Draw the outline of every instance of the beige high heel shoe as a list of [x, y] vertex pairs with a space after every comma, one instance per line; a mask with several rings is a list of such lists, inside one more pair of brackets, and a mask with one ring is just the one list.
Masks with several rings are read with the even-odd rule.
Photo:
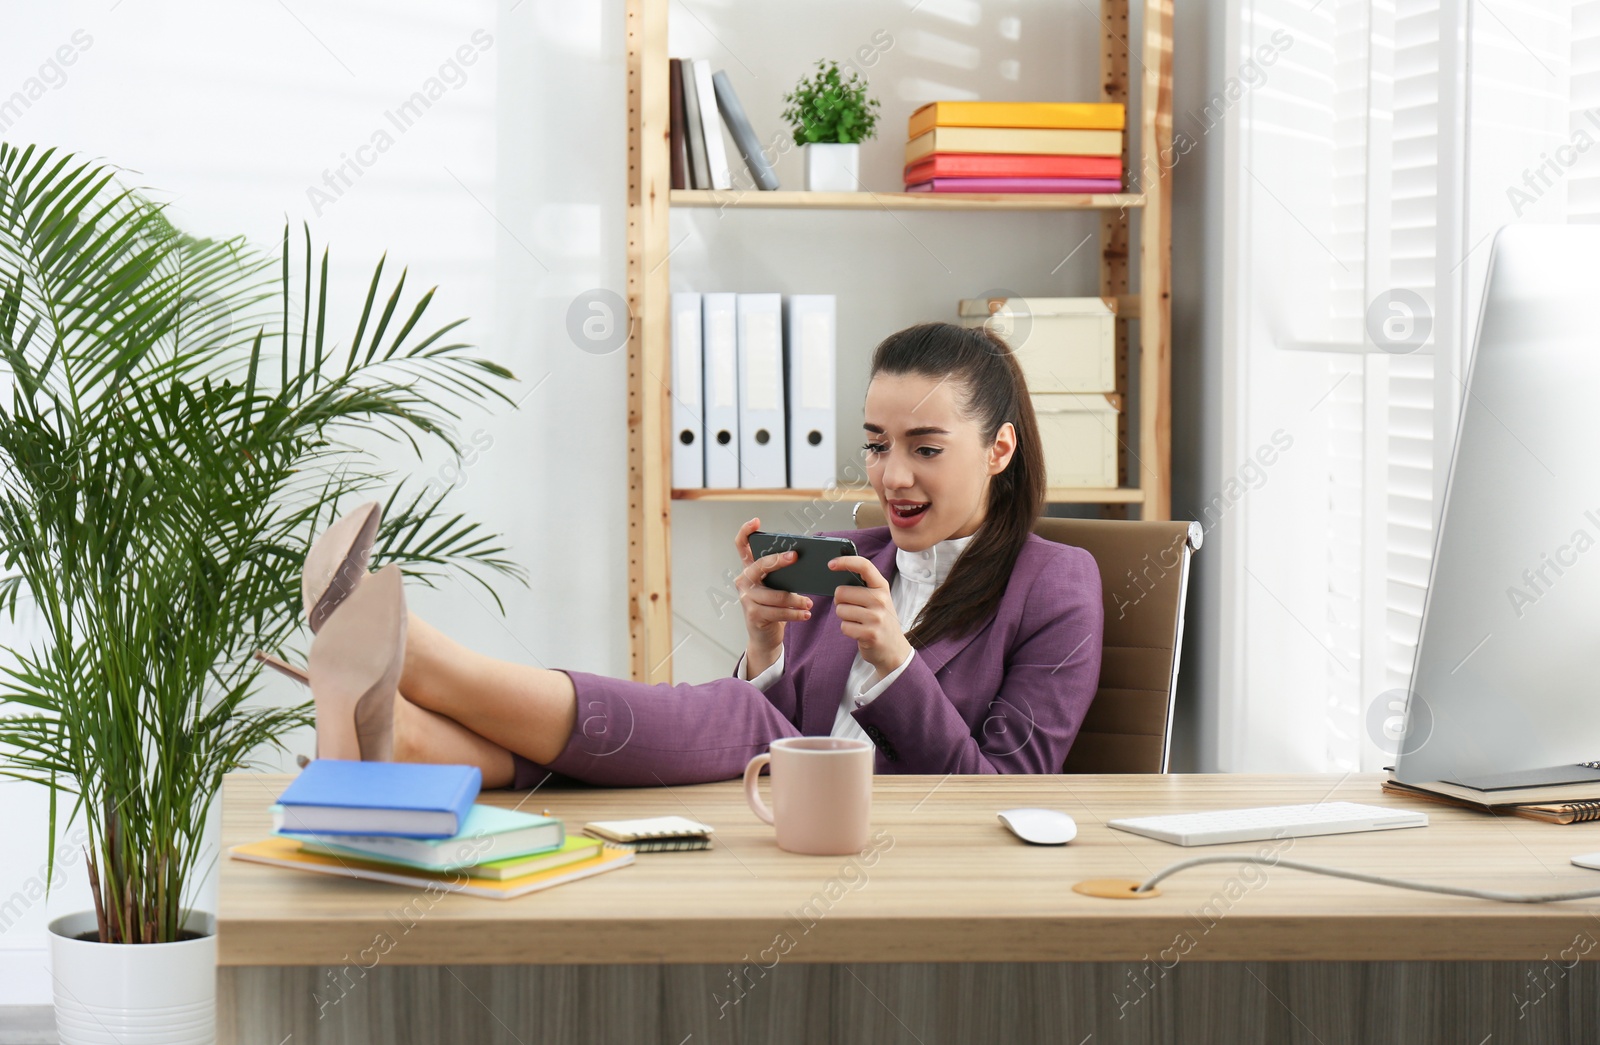
[[[261, 663], [309, 688], [311, 679], [305, 670], [261, 650], [256, 650], [253, 657]], [[297, 765], [303, 769], [312, 761], [302, 754], [297, 754], [295, 758]]]
[[[404, 661], [407, 615], [399, 567], [392, 564], [376, 572], [347, 600], [350, 605], [315, 638], [305, 670], [261, 650], [253, 653], [257, 661], [311, 688], [316, 707], [316, 757], [374, 761], [392, 761], [394, 701]], [[307, 762], [303, 755], [296, 757], [302, 768]]]
[[[335, 522], [316, 539], [308, 551], [302, 570], [302, 603], [312, 633], [318, 633], [334, 611], [352, 594], [366, 574], [371, 552], [381, 521], [381, 502], [373, 501], [360, 506]], [[256, 650], [253, 657], [261, 663], [308, 687], [312, 685], [309, 672], [261, 650]], [[392, 703], [389, 736], [383, 760], [392, 752]], [[310, 761], [300, 754], [295, 758], [302, 768]], [[319, 738], [316, 757], [324, 757], [321, 743]], [[319, 704], [318, 721], [322, 718]]]
[[370, 761], [392, 761], [393, 750], [394, 703], [403, 666], [407, 621], [401, 571], [392, 563], [368, 577], [344, 598], [340, 613], [328, 619], [313, 642], [306, 671], [315, 704], [318, 757]]
[[302, 571], [302, 595], [304, 610], [313, 633], [319, 632], [335, 609], [355, 591], [365, 577], [371, 552], [382, 518], [381, 502], [373, 501], [359, 507], [335, 522], [314, 541], [306, 556]]
[[253, 655], [256, 660], [268, 667], [308, 687], [310, 686], [310, 678], [308, 673], [303, 669], [261, 650], [256, 650]]

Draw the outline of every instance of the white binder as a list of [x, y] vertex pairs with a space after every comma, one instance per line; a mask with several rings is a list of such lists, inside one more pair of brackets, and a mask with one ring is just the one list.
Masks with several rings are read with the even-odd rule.
[[671, 343], [672, 365], [670, 385], [673, 429], [672, 444], [672, 488], [699, 488], [705, 486], [705, 450], [702, 367], [702, 306], [700, 293], [678, 292], [672, 294], [671, 321]]
[[703, 297], [703, 317], [702, 336], [704, 367], [704, 406], [705, 486], [716, 489], [731, 489], [740, 486], [739, 447], [738, 353], [736, 314], [736, 293], [705, 293]]
[[798, 488], [824, 488], [836, 483], [836, 299], [834, 295], [789, 295], [785, 302], [785, 366], [788, 416], [789, 484]]
[[747, 488], [780, 488], [788, 486], [782, 345], [782, 295], [769, 293], [737, 295], [738, 326], [739, 486]]

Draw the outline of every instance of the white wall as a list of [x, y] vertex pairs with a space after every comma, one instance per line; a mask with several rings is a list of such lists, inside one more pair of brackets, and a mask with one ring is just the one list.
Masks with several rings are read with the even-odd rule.
[[[437, 319], [469, 315], [468, 337], [522, 378], [520, 410], [497, 409], [465, 421], [490, 447], [459, 471], [438, 458], [407, 466], [419, 477], [459, 482], [458, 507], [507, 535], [511, 555], [530, 570], [529, 588], [502, 584], [503, 618], [477, 589], [458, 583], [407, 592], [415, 609], [493, 656], [622, 675], [627, 672], [624, 356], [580, 351], [566, 333], [569, 303], [591, 287], [623, 291], [625, 156], [624, 32], [622, 3], [519, 0], [425, 3], [142, 0], [32, 8], [0, 34], [0, 103], [66, 43], [77, 57], [3, 133], [8, 141], [66, 145], [129, 167], [131, 180], [167, 191], [178, 223], [194, 232], [276, 242], [285, 221], [309, 221], [316, 241], [333, 245], [338, 298], [356, 309], [372, 263], [382, 251], [421, 288], [438, 283]], [[838, 293], [840, 300], [841, 446], [855, 446], [868, 354], [880, 337], [913, 321], [952, 316], [956, 299], [1002, 287], [1026, 294], [1092, 294], [1097, 283], [1093, 241], [1063, 264], [1066, 254], [1098, 225], [1096, 215], [698, 212], [674, 216], [673, 289]], [[673, 55], [706, 57], [729, 73], [763, 139], [777, 132], [782, 95], [816, 58], [878, 47], [869, 72], [883, 108], [880, 135], [863, 153], [866, 184], [896, 190], [906, 115], [934, 97], [1095, 98], [1100, 30], [1092, 6], [1031, 0], [776, 4], [723, 2], [671, 6]], [[734, 561], [732, 532], [760, 506], [686, 504], [675, 507], [676, 677], [692, 681], [726, 673], [742, 644], [742, 623], [710, 596]], [[1177, 167], [1175, 350], [1177, 431], [1202, 422], [1213, 376], [1188, 360], [1188, 352], [1215, 342], [1216, 257], [1191, 245], [1216, 228], [1183, 212], [1215, 201], [1214, 162], [1205, 152]], [[49, 980], [41, 968], [46, 917], [88, 906], [80, 875], [41, 903], [28, 903], [0, 932], [0, 1004], [48, 1001]], [[36, 874], [44, 853], [43, 798], [36, 788], [0, 784], [0, 906]], [[1200, 63], [1214, 63], [1220, 26], [1187, 7], [1179, 13], [1179, 110]], [[474, 64], [442, 73], [454, 85], [403, 134], [386, 117], [482, 31]], [[1213, 436], [1196, 443], [1176, 438], [1178, 511], [1214, 484]], [[815, 518], [768, 507], [766, 525], [848, 526], [845, 508]], [[354, 157], [350, 186], [326, 189], [324, 175]], [[800, 186], [796, 156], [778, 164], [784, 187]], [[382, 128], [395, 139], [386, 151], [357, 152]], [[1190, 663], [1206, 664], [1196, 641], [1215, 641], [1199, 628], [1190, 631]], [[269, 700], [300, 696], [268, 679]]]
[[[487, 3], [251, 3], [222, 5], [164, 0], [160, 2], [36, 7], [0, 35], [0, 104], [80, 29], [90, 40], [60, 81], [8, 122], [6, 141], [64, 145], [130, 168], [129, 181], [166, 190], [176, 220], [189, 231], [276, 243], [286, 221], [310, 221], [315, 241], [334, 246], [335, 297], [347, 307], [342, 329], [351, 331], [371, 267], [387, 249], [392, 273], [408, 265], [413, 288], [440, 287], [433, 310], [438, 321], [470, 315], [466, 336], [523, 380], [511, 393], [522, 405], [467, 416], [462, 429], [490, 445], [459, 472], [437, 455], [421, 463], [390, 453], [420, 480], [456, 481], [457, 506], [507, 536], [510, 554], [529, 569], [530, 587], [500, 584], [508, 612], [502, 617], [481, 590], [459, 583], [407, 591], [414, 608], [494, 656], [613, 672], [626, 670], [623, 487], [619, 478], [623, 460], [622, 357], [582, 353], [566, 338], [564, 317], [569, 300], [588, 287], [622, 287], [623, 134], [622, 9], [618, 4]], [[44, 797], [30, 784], [0, 784], [0, 1003], [48, 1001], [49, 982], [41, 967], [47, 917], [89, 905], [80, 874], [44, 902], [27, 902], [27, 883], [45, 857]], [[440, 97], [403, 132], [386, 116], [433, 77], [444, 86]], [[326, 189], [323, 176], [351, 158], [350, 185]], [[301, 699], [288, 685], [266, 680], [272, 699]], [[392, 148], [361, 151], [382, 128], [393, 138]], [[294, 750], [311, 752], [310, 734], [294, 738]], [[465, 44], [476, 61], [468, 66], [455, 53]], [[3, 906], [20, 891], [21, 909]]]

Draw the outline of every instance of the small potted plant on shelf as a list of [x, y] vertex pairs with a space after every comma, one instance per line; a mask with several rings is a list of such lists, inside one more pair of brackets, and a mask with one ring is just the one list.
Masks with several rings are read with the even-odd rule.
[[792, 92], [783, 97], [790, 104], [782, 115], [792, 128], [796, 144], [801, 146], [805, 159], [805, 188], [811, 191], [859, 191], [859, 143], [874, 136], [879, 102], [867, 95], [868, 83], [855, 71], [843, 77], [836, 61], [818, 60], [816, 74], [801, 79]]
[[[413, 446], [434, 439], [455, 450], [455, 405], [497, 397], [510, 372], [444, 337], [457, 323], [432, 331], [420, 325], [433, 292], [406, 303], [404, 274], [386, 281], [379, 261], [353, 338], [341, 346], [328, 326], [328, 258], [315, 265], [309, 237], [272, 258], [239, 239], [216, 241], [185, 236], [145, 195], [119, 185], [122, 171], [63, 153], [0, 144], [0, 360], [11, 386], [0, 393], [0, 607], [34, 634], [0, 658], [0, 775], [50, 788], [50, 863], [85, 858], [93, 907], [52, 921], [50, 938], [59, 1041], [212, 1042], [215, 1036], [215, 918], [191, 907], [208, 861], [202, 831], [225, 774], [311, 719], [309, 706], [252, 705], [260, 665], [248, 655], [255, 648], [280, 649], [302, 628], [299, 564], [310, 539], [350, 502], [390, 489], [373, 559], [403, 562], [426, 583], [445, 570], [520, 575], [489, 534], [440, 508], [444, 492], [409, 494], [367, 449], [374, 434]], [[75, 824], [68, 853], [55, 851], [57, 815]]]

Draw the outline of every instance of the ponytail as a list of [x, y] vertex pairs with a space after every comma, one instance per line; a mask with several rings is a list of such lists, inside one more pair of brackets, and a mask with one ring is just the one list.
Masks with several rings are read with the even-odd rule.
[[1021, 368], [1007, 344], [992, 331], [939, 322], [917, 325], [888, 336], [875, 350], [869, 374], [913, 374], [958, 382], [958, 411], [977, 423], [985, 446], [992, 445], [1002, 425], [1009, 421], [1015, 429], [1017, 447], [1004, 470], [990, 478], [985, 518], [943, 583], [936, 590], [906, 637], [914, 648], [923, 648], [946, 636], [967, 634], [987, 621], [998, 609], [1017, 559], [1045, 504], [1045, 470], [1038, 426]]

